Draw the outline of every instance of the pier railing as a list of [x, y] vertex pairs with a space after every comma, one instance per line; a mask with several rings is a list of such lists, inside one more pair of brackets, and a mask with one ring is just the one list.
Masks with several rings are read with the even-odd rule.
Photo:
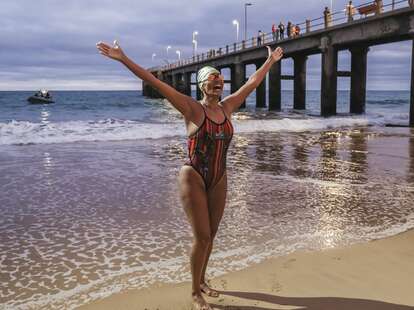
[[[334, 12], [325, 11], [323, 16], [312, 19], [308, 19], [303, 22], [297, 23], [292, 23], [292, 26], [289, 37], [287, 34], [287, 25], [285, 25], [285, 34], [282, 39], [279, 34], [276, 38], [273, 33], [263, 33], [260, 38], [254, 37], [217, 48], [210, 49], [206, 52], [159, 67], [154, 67], [150, 68], [151, 71], [172, 69], [194, 63], [223, 56], [229, 54], [238, 52], [242, 50], [255, 48], [266, 44], [296, 39], [308, 33], [324, 29], [341, 24], [345, 24], [354, 20], [367, 18], [405, 7], [414, 7], [414, 0], [390, 0], [385, 3], [380, 0], [376, 0], [360, 4], [349, 8], [348, 6], [341, 10]], [[298, 34], [295, 34], [293, 26], [299, 26], [300, 30]]]

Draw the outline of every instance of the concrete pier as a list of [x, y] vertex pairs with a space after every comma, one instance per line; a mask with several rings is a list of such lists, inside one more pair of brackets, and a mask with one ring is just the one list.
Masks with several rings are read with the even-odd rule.
[[[321, 94], [320, 103], [322, 116], [331, 116], [337, 113], [337, 77], [350, 77], [350, 113], [364, 113], [366, 106], [367, 58], [369, 47], [377, 45], [408, 40], [412, 41], [414, 32], [414, 10], [407, 2], [405, 7], [392, 10], [388, 9], [377, 14], [352, 20], [332, 20], [330, 26], [314, 29], [313, 20], [308, 20], [306, 31], [296, 37], [286, 38], [274, 41], [267, 37], [262, 40], [274, 50], [278, 45], [284, 49], [284, 58], [292, 58], [294, 62], [294, 75], [281, 75], [281, 62], [274, 64], [269, 71], [269, 94], [266, 94], [266, 80], [256, 89], [256, 107], [262, 108], [266, 106], [266, 95], [269, 95], [268, 110], [281, 110], [281, 79], [293, 80], [294, 86], [294, 109], [306, 109], [306, 68], [308, 56], [322, 54], [321, 75]], [[265, 44], [257, 45], [255, 40], [249, 39], [243, 42], [233, 43], [221, 48], [211, 49], [211, 53], [203, 53], [195, 56], [190, 59], [160, 67], [152, 68], [151, 72], [161, 72], [166, 82], [186, 94], [191, 94], [191, 79], [188, 72], [197, 72], [199, 68], [208, 65], [221, 69], [230, 67], [231, 75], [230, 81], [232, 94], [246, 82], [246, 64], [255, 64], [258, 68], [267, 57], [268, 53]], [[338, 71], [338, 51], [351, 51], [351, 69], [347, 71]], [[414, 127], [414, 63], [412, 69], [412, 84], [409, 125]], [[147, 96], [154, 96], [154, 92], [150, 86], [143, 82], [143, 94]], [[197, 99], [201, 100], [201, 93], [197, 86]], [[245, 102], [240, 107], [245, 108]]]
[[351, 81], [350, 104], [350, 113], [355, 113], [360, 114], [365, 113], [366, 91], [367, 62], [367, 56], [369, 48], [365, 46], [360, 47], [354, 47], [350, 49], [351, 55]]
[[294, 109], [306, 109], [306, 65], [308, 57], [303, 55], [293, 56], [294, 64]]

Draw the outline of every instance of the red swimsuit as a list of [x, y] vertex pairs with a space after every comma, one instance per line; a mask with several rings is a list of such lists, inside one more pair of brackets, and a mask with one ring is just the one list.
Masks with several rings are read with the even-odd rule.
[[200, 174], [203, 179], [206, 190], [214, 186], [221, 178], [226, 168], [226, 154], [233, 135], [233, 126], [223, 111], [225, 118], [223, 122], [219, 124], [211, 120], [207, 115], [204, 107], [201, 103], [204, 111], [204, 121], [194, 134], [188, 137], [188, 153], [189, 157], [184, 165], [190, 165]]

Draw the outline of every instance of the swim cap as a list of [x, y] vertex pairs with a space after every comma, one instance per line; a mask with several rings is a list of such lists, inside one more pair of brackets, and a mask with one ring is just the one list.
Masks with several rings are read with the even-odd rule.
[[198, 71], [197, 78], [198, 85], [201, 90], [202, 90], [202, 85], [203, 83], [207, 78], [210, 74], [220, 74], [220, 71], [213, 67], [209, 66], [204, 66]]

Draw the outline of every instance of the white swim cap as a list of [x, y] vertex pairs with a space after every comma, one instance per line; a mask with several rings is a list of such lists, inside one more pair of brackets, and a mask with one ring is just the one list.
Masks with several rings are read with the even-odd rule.
[[203, 66], [198, 72], [197, 77], [197, 81], [198, 85], [202, 91], [202, 85], [205, 80], [207, 80], [207, 77], [211, 74], [220, 74], [220, 71], [213, 67], [209, 66]]

